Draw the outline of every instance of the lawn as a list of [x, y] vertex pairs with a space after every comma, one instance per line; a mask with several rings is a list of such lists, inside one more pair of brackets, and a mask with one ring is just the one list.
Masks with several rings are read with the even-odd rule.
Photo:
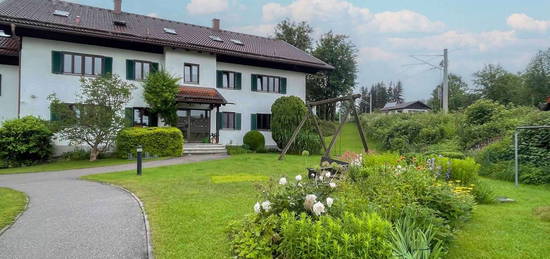
[[24, 193], [7, 188], [0, 187], [0, 230], [12, 223], [17, 216], [24, 208], [27, 202], [27, 198]]
[[93, 162], [86, 160], [78, 160], [74, 161], [64, 160], [59, 160], [41, 164], [31, 166], [10, 168], [0, 169], [0, 175], [5, 174], [11, 174], [30, 173], [43, 172], [54, 171], [89, 168], [108, 166], [135, 163], [135, 161], [133, 160], [114, 158], [108, 158], [104, 159], [100, 159]]
[[[356, 123], [349, 122], [344, 125], [341, 134], [337, 138], [336, 142], [331, 151], [332, 156], [338, 156], [342, 154], [346, 151], [350, 151], [358, 153], [364, 152], [364, 149], [362, 143]], [[379, 150], [379, 144], [371, 139], [367, 138], [367, 143], [370, 150]], [[328, 137], [325, 137], [325, 143], [327, 144], [327, 148], [332, 138], [332, 136]], [[363, 129], [366, 131], [369, 129]]]
[[550, 254], [550, 222], [543, 222], [533, 216], [533, 209], [540, 206], [550, 206], [550, 186], [534, 186], [522, 185], [517, 189], [512, 183], [489, 179], [482, 179], [490, 185], [498, 196], [505, 196], [514, 199], [515, 203], [483, 205], [478, 205], [474, 211], [473, 217], [458, 234], [449, 252], [449, 258], [548, 258]]
[[319, 156], [306, 157], [288, 155], [283, 162], [277, 160], [278, 154], [247, 154], [234, 156], [227, 159], [149, 169], [145, 169], [143, 176], [137, 177], [134, 172], [123, 172], [88, 176], [84, 179], [108, 182], [122, 186], [134, 192], [145, 204], [145, 208], [149, 218], [152, 229], [152, 236], [155, 256], [159, 258], [225, 258], [230, 257], [230, 249], [226, 233], [228, 223], [236, 219], [241, 219], [244, 214], [253, 212], [253, 207], [258, 193], [254, 187], [259, 181], [264, 181], [272, 177], [288, 176], [293, 177], [299, 173], [305, 174], [304, 167], [318, 164]]

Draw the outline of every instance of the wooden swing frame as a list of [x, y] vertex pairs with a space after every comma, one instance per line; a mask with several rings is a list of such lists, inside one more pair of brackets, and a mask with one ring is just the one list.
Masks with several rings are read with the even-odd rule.
[[[279, 160], [283, 160], [290, 147], [294, 142], [298, 134], [307, 121], [310, 117], [313, 119], [315, 127], [318, 133], [324, 152], [323, 159], [330, 159], [330, 153], [341, 131], [349, 116], [350, 112], [353, 112], [355, 119], [358, 128], [365, 153], [368, 153], [368, 147], [365, 135], [360, 121], [358, 112], [355, 103], [355, 99], [361, 98], [361, 94], [354, 94], [346, 96], [328, 99], [312, 102], [308, 102], [306, 105], [308, 111], [299, 125], [294, 131], [290, 140], [284, 148], [279, 156]], [[328, 147], [326, 146], [317, 117], [313, 112], [313, 108], [325, 104], [336, 103], [339, 102], [349, 102], [349, 107], [346, 111], [346, 113], [339, 125]]]

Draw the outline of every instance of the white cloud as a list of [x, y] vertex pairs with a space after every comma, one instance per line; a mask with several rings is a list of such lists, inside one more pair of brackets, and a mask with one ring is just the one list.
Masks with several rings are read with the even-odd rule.
[[248, 26], [236, 27], [229, 29], [231, 30], [243, 33], [261, 36], [268, 37], [272, 35], [274, 31], [275, 24], [262, 24], [258, 25], [252, 25]]
[[421, 14], [408, 10], [401, 10], [403, 11], [391, 12], [386, 12], [376, 13], [370, 25], [376, 29], [381, 32], [408, 32], [412, 31], [421, 32], [429, 32], [440, 31], [445, 27], [444, 23], [437, 21], [432, 21], [427, 17]]
[[262, 17], [264, 21], [273, 21], [283, 18], [288, 17], [298, 21], [309, 21], [332, 22], [342, 24], [346, 27], [353, 28], [363, 31], [367, 30], [385, 33], [406, 32], [432, 32], [442, 30], [445, 26], [442, 22], [436, 21], [432, 21], [427, 17], [421, 14], [408, 10], [404, 10], [392, 12], [371, 13], [369, 9], [359, 7], [345, 0], [297, 0], [285, 6], [278, 3], [269, 3], [264, 5], [262, 9]]
[[228, 7], [228, 0], [191, 0], [191, 2], [187, 4], [186, 8], [189, 13], [192, 14], [210, 14], [220, 12], [226, 10]]
[[492, 31], [477, 33], [465, 33], [454, 31], [447, 31], [447, 32], [431, 36], [412, 38], [388, 38], [389, 43], [391, 43], [393, 47], [400, 48], [415, 49], [438, 50], [445, 48], [474, 48], [483, 51], [487, 51], [491, 49], [503, 47], [515, 43], [517, 39], [514, 31]]
[[387, 51], [381, 48], [375, 47], [362, 47], [359, 51], [359, 58], [361, 62], [374, 61], [389, 61], [397, 59], [399, 56], [398, 54]]
[[550, 28], [550, 20], [546, 21], [542, 20], [537, 20], [531, 17], [530, 17], [523, 13], [514, 13], [507, 18], [507, 24], [511, 27], [516, 30], [535, 31], [540, 32], [544, 32]]

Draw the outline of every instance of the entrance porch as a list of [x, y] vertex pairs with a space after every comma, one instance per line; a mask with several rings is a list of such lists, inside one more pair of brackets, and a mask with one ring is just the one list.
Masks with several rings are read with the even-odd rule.
[[220, 126], [217, 120], [213, 119], [213, 110], [218, 115], [220, 106], [229, 104], [226, 100], [215, 88], [187, 86], [182, 86], [176, 99], [178, 111], [177, 112], [178, 118], [177, 127], [182, 131], [186, 143], [219, 143], [219, 134]]

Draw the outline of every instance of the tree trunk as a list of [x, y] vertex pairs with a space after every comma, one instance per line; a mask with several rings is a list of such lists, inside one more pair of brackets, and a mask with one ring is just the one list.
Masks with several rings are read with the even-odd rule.
[[92, 147], [92, 149], [90, 151], [90, 160], [91, 162], [96, 161], [98, 156], [100, 152], [98, 148], [96, 147]]

